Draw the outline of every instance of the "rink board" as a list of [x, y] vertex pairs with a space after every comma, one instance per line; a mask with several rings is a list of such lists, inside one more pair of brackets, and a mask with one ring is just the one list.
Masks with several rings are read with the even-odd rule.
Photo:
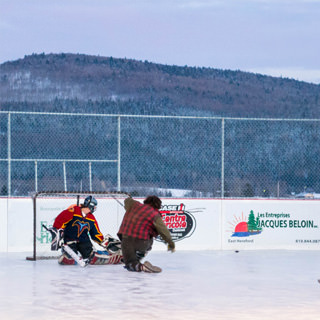
[[[320, 236], [319, 232], [320, 218], [320, 200], [236, 199], [194, 199], [162, 198], [163, 206], [161, 210], [164, 221], [169, 229], [176, 244], [177, 250], [236, 250], [281, 249], [314, 250], [320, 248]], [[0, 252], [9, 252], [32, 251], [33, 227], [33, 208], [31, 198], [0, 198]], [[38, 206], [36, 231], [38, 243], [46, 249], [50, 244], [50, 238], [46, 231], [42, 228], [40, 224], [52, 225], [55, 216], [71, 204], [67, 199], [42, 199]], [[100, 201], [98, 209], [95, 214], [103, 234], [116, 235], [124, 214], [123, 207], [111, 199]], [[157, 238], [154, 243], [154, 250], [166, 250], [165, 245]], [[144, 199], [137, 198], [141, 203]]]

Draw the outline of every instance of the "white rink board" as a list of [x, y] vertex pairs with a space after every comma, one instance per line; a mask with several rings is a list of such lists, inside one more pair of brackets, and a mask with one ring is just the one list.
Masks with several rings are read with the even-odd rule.
[[[221, 249], [221, 235], [220, 228], [222, 219], [221, 218], [221, 200], [216, 199], [162, 199], [162, 206], [179, 206], [183, 205], [184, 209], [179, 215], [187, 214], [193, 216], [194, 220], [191, 232], [187, 234], [181, 239], [175, 240], [177, 250], [217, 250]], [[163, 243], [154, 240], [154, 249], [166, 249]]]
[[[181, 227], [172, 229], [175, 239], [177, 250], [232, 250], [281, 249], [316, 250], [320, 248], [320, 200], [312, 200], [220, 199], [183, 199], [163, 198], [162, 202], [168, 219], [172, 219], [175, 226], [179, 225]], [[0, 252], [31, 252], [33, 247], [32, 241], [33, 237], [33, 207], [31, 198], [0, 198]], [[48, 248], [50, 240], [47, 235], [41, 227], [41, 222], [49, 226], [53, 223], [53, 219], [64, 209], [73, 203], [74, 199], [44, 199], [38, 201], [37, 240], [43, 243], [44, 248]], [[95, 215], [103, 234], [111, 234], [115, 238], [124, 214], [124, 208], [112, 199], [100, 201], [97, 197], [99, 204], [98, 209]], [[255, 219], [259, 218], [261, 226], [261, 233], [240, 236], [234, 233], [239, 227], [248, 224], [249, 215], [252, 210]], [[154, 241], [154, 250], [166, 251], [166, 246], [159, 241]], [[180, 223], [183, 219], [187, 219], [184, 225]], [[141, 203], [144, 199], [137, 198]]]
[[24, 198], [20, 199], [10, 198], [7, 205], [7, 241], [6, 245], [8, 249], [7, 252], [31, 251], [33, 238], [33, 219], [32, 198]]
[[0, 252], [7, 252], [7, 239], [8, 219], [7, 221], [8, 210], [7, 206], [8, 200], [5, 198], [0, 198]]

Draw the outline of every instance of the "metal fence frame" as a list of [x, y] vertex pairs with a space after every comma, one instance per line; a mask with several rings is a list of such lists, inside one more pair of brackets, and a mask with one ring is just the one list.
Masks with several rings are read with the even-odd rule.
[[[57, 162], [63, 164], [64, 191], [67, 191], [67, 180], [66, 163], [71, 162], [83, 162], [88, 163], [89, 186], [90, 192], [92, 189], [91, 164], [95, 162], [112, 162], [117, 163], [117, 191], [121, 191], [121, 118], [140, 118], [175, 119], [220, 120], [221, 122], [221, 198], [224, 198], [225, 192], [225, 129], [226, 121], [230, 120], [235, 121], [275, 121], [298, 122], [320, 122], [320, 119], [298, 119], [264, 118], [248, 118], [226, 117], [208, 117], [186, 116], [142, 115], [116, 114], [105, 114], [83, 113], [65, 113], [43, 112], [4, 111], [0, 111], [0, 114], [7, 114], [8, 118], [7, 123], [7, 158], [0, 159], [0, 162], [7, 162], [8, 168], [8, 197], [12, 196], [11, 185], [11, 162], [34, 162], [35, 170], [35, 192], [38, 192], [38, 185], [37, 168], [38, 162]], [[12, 147], [11, 142], [11, 114], [41, 115], [58, 116], [72, 116], [95, 117], [113, 117], [118, 119], [117, 134], [117, 159], [107, 159], [103, 160], [91, 159], [15, 159], [11, 157], [11, 151]]]

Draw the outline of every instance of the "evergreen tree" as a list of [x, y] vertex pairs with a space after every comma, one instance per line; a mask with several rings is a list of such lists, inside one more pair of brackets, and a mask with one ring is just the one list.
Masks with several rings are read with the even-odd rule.
[[251, 210], [249, 215], [248, 224], [248, 231], [250, 232], [259, 231], [262, 229], [258, 227], [258, 223], [254, 215], [253, 210]]

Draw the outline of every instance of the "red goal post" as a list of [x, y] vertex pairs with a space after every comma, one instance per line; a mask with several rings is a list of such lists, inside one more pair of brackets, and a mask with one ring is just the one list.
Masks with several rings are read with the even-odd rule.
[[59, 213], [72, 205], [76, 204], [78, 205], [83, 203], [85, 198], [90, 195], [97, 199], [98, 203], [97, 208], [94, 214], [97, 220], [100, 229], [103, 235], [110, 234], [115, 238], [124, 214], [124, 201], [127, 197], [131, 197], [129, 193], [118, 191], [107, 192], [89, 191], [81, 191], [77, 192], [65, 191], [43, 191], [32, 194], [33, 208], [33, 234], [32, 238], [33, 244], [33, 250], [31, 256], [26, 257], [27, 260], [35, 261], [41, 259], [50, 259], [57, 258], [61, 251], [51, 251], [51, 238], [50, 234], [45, 227], [49, 228], [53, 224], [54, 220]]

